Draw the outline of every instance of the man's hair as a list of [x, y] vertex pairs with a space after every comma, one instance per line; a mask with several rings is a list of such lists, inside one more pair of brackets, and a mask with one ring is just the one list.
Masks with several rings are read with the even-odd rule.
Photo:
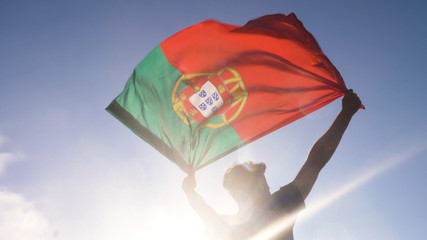
[[232, 167], [226, 170], [226, 173], [224, 174], [223, 185], [224, 188], [229, 191], [236, 190], [245, 190], [249, 186], [254, 183], [254, 180], [258, 179], [259, 175], [264, 175], [266, 167], [267, 166], [263, 163], [243, 162], [245, 163], [237, 163]]

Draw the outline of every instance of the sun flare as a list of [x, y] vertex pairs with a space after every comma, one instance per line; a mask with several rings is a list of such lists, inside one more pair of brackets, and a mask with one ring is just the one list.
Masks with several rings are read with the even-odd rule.
[[151, 223], [152, 227], [152, 232], [150, 235], [149, 239], [158, 240], [183, 239], [190, 240], [198, 240], [203, 239], [203, 226], [200, 221], [191, 216], [170, 216], [161, 213], [156, 215]]
[[[367, 171], [354, 180], [347, 183], [330, 194], [327, 197], [315, 200], [312, 204], [299, 214], [299, 222], [309, 218], [327, 207], [348, 193], [389, 169], [396, 165], [408, 160], [427, 149], [424, 145], [423, 147], [416, 147], [384, 159], [381, 163], [376, 166], [372, 167]], [[270, 239], [285, 228], [290, 227], [293, 223], [292, 218], [297, 216], [286, 217], [288, 218], [283, 218], [276, 221], [271, 224], [266, 228], [251, 238], [250, 240], [261, 240]]]

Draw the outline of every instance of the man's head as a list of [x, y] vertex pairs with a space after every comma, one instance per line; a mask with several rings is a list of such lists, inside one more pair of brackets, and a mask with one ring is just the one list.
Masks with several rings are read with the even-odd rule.
[[224, 188], [228, 190], [231, 195], [239, 204], [249, 199], [254, 200], [270, 195], [269, 187], [267, 183], [264, 175], [266, 167], [264, 163], [258, 163], [247, 162], [243, 163], [237, 164], [227, 170], [224, 176], [223, 184]]

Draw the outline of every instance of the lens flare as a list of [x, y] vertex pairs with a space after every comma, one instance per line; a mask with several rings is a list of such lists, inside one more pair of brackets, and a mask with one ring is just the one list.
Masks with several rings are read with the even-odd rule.
[[178, 219], [174, 217], [172, 218], [167, 214], [158, 214], [151, 223], [153, 232], [147, 239], [153, 239], [164, 240], [175, 239], [198, 240], [202, 239], [203, 235], [203, 226], [200, 222], [193, 218], [188, 216], [182, 216]]
[[[406, 151], [384, 159], [379, 165], [375, 166], [364, 172], [364, 174], [339, 188], [327, 197], [316, 200], [316, 201], [299, 214], [299, 222], [309, 218], [330, 205], [353, 190], [368, 182], [368, 181], [396, 165], [408, 160], [427, 149], [426, 145], [421, 147], [414, 147]], [[270, 239], [287, 228], [291, 227], [297, 214], [292, 215], [294, 216], [287, 216], [272, 223], [249, 240], [263, 240]]]

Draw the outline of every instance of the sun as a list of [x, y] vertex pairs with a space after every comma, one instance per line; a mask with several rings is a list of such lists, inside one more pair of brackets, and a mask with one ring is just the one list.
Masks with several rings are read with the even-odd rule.
[[178, 216], [170, 215], [164, 213], [160, 213], [155, 216], [150, 224], [152, 228], [150, 239], [155, 240], [185, 239], [188, 240], [198, 240], [203, 239], [204, 234], [203, 229], [203, 225], [195, 216], [185, 215]]

